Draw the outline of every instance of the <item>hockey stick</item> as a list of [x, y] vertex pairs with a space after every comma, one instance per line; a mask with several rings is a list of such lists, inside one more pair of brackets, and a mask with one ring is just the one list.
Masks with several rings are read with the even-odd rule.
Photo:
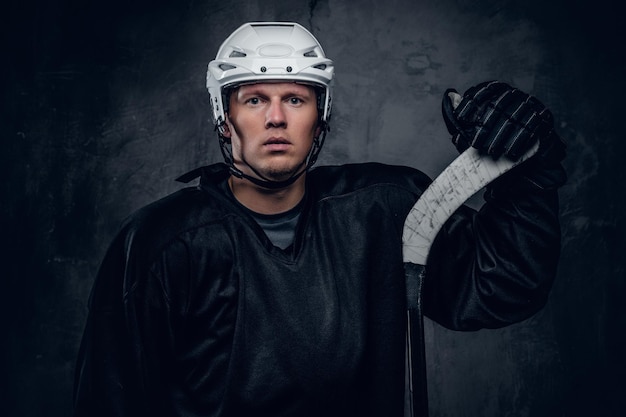
[[411, 209], [404, 223], [403, 238], [403, 256], [407, 289], [407, 351], [410, 415], [414, 417], [427, 417], [428, 411], [424, 343], [420, 343], [419, 338], [423, 333], [423, 324], [421, 291], [426, 271], [426, 267], [429, 250], [436, 236], [448, 218], [470, 197], [498, 177], [535, 154], [539, 145], [537, 144], [515, 162], [503, 157], [496, 160], [488, 156], [481, 155], [475, 148], [469, 148], [454, 160], [429, 186]]

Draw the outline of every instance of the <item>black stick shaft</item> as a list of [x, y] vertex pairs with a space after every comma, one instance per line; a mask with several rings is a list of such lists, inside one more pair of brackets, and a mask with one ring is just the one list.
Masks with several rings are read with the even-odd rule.
[[425, 346], [423, 342], [424, 332], [421, 291], [425, 275], [425, 266], [411, 263], [404, 263], [406, 283], [407, 305], [407, 349], [409, 380], [409, 384], [411, 411], [412, 417], [428, 417], [428, 405], [425, 352]]

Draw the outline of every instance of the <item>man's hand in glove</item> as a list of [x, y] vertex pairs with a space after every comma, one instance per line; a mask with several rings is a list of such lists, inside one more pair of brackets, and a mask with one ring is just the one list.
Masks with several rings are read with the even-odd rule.
[[565, 148], [563, 143], [554, 131], [553, 115], [539, 100], [505, 83], [494, 81], [490, 81], [478, 85], [467, 90], [455, 108], [452, 100], [458, 100], [458, 93], [453, 89], [448, 89], [444, 96], [442, 106], [444, 120], [449, 131], [452, 135], [453, 142], [460, 152], [470, 146], [496, 158], [502, 155], [514, 160], [520, 157], [538, 141], [540, 142], [540, 154], [548, 148], [559, 147], [551, 157], [561, 160], [565, 154]]
[[[518, 171], [541, 187], [562, 185], [565, 180], [565, 175], [559, 163], [565, 156], [565, 144], [555, 132], [552, 113], [536, 98], [505, 83], [491, 80], [468, 89], [461, 97], [455, 89], [448, 89], [444, 95], [442, 105], [443, 118], [459, 153], [471, 146], [497, 159], [502, 156], [515, 160], [527, 152], [535, 143], [539, 142], [539, 149], [536, 155], [524, 164], [526, 168]], [[558, 166], [559, 175], [555, 174]], [[547, 171], [553, 171], [550, 176]], [[542, 178], [547, 175], [552, 178]]]

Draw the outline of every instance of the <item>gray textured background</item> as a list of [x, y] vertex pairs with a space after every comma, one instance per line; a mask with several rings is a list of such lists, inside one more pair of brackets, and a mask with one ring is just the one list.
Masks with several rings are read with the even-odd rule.
[[320, 164], [373, 161], [415, 166], [434, 176], [456, 155], [440, 116], [440, 97], [447, 86], [463, 90], [480, 81], [498, 78], [536, 95], [553, 110], [559, 131], [569, 144], [568, 170], [571, 181], [561, 190], [564, 243], [560, 272], [547, 307], [532, 319], [502, 330], [454, 333], [427, 322], [429, 384], [432, 416], [622, 416], [626, 405], [624, 242], [624, 170], [623, 95], [625, 70], [617, 1], [402, 0], [250, 1], [33, 1], [25, 0], [2, 7], [2, 96], [0, 116], [1, 303], [0, 416], [67, 416], [70, 411], [74, 359], [85, 318], [87, 297], [101, 257], [122, 219], [133, 210], [180, 187], [172, 179], [195, 166], [221, 160], [209, 118], [208, 97], [204, 88], [205, 67], [226, 35], [247, 20], [296, 20], [310, 28], [336, 63], [337, 81], [332, 127]]

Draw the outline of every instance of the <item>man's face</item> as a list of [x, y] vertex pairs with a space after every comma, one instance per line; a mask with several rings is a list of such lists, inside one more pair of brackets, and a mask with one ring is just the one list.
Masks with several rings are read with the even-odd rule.
[[250, 166], [267, 179], [275, 181], [285, 180], [303, 169], [302, 163], [306, 159], [315, 136], [319, 134], [316, 92], [312, 87], [294, 83], [260, 83], [241, 86], [231, 93], [224, 135], [231, 139], [233, 155], [236, 166], [248, 175], [256, 176], [249, 167]]

